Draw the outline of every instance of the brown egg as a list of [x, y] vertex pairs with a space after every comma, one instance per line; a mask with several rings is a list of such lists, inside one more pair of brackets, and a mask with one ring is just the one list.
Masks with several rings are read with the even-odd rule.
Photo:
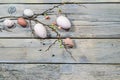
[[47, 20], [51, 18], [49, 16], [45, 16], [46, 21]]
[[74, 46], [74, 42], [69, 38], [65, 38], [67, 39], [64, 39], [64, 43], [67, 47], [72, 48]]
[[27, 26], [27, 21], [23, 18], [18, 18], [17, 22], [20, 26], [25, 27]]

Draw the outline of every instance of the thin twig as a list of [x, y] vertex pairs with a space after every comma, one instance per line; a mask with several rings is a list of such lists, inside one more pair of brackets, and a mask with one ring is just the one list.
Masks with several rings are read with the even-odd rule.
[[64, 4], [58, 4], [60, 5], [53, 6], [53, 7], [48, 9], [41, 13], [43, 15], [47, 13], [49, 12], [47, 11], [50, 11], [54, 9], [59, 7], [60, 6]]
[[79, 4], [77, 5], [80, 6], [81, 8], [81, 6], [85, 8], [88, 8], [86, 6]]
[[64, 50], [65, 48], [66, 52], [68, 52], [73, 60], [76, 61], [76, 60], [73, 56], [71, 52], [69, 51], [65, 45], [64, 46]]
[[58, 8], [58, 7], [63, 5], [64, 4], [61, 4], [54, 6], [46, 10], [39, 14], [35, 14], [34, 18], [35, 17], [36, 19], [37, 16], [46, 14], [53, 10], [53, 9]]
[[45, 51], [48, 51], [57, 41], [56, 39]]
[[62, 39], [62, 45], [63, 45], [65, 50], [67, 51], [65, 52], [68, 52], [73, 60], [76, 61], [76, 59], [74, 58], [72, 54], [67, 48]]
[[5, 17], [0, 17], [0, 19], [11, 18], [18, 19], [16, 18], [22, 17], [24, 16], [3, 16]]
[[33, 31], [31, 20], [29, 20], [29, 25], [32, 32], [33, 36], [35, 36], [34, 29]]
[[44, 25], [46, 25], [44, 26], [48, 25], [43, 23], [37, 19], [32, 19], [33, 21]]

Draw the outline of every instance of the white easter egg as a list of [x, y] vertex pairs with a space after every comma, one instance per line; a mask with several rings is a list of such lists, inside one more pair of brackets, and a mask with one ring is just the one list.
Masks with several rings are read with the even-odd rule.
[[11, 20], [7, 19], [5, 20], [4, 20], [3, 24], [5, 27], [12, 28], [10, 27], [14, 26], [15, 23]]
[[25, 9], [23, 13], [24, 15], [28, 17], [32, 17], [34, 14], [34, 12], [30, 9]]
[[42, 38], [46, 38], [47, 37], [47, 33], [46, 29], [43, 25], [38, 23], [38, 25], [37, 23], [34, 27], [34, 30], [36, 35]]
[[62, 27], [63, 29], [67, 29], [71, 28], [71, 24], [68, 18], [64, 16], [59, 16], [56, 21], [58, 26]]

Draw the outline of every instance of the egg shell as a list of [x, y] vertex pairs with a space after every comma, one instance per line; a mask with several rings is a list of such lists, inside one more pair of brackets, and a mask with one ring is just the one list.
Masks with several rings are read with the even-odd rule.
[[42, 38], [46, 38], [47, 37], [47, 33], [46, 29], [43, 25], [38, 23], [38, 25], [37, 23], [34, 27], [34, 30], [36, 35]]
[[20, 26], [25, 27], [27, 26], [27, 21], [23, 18], [18, 18], [17, 22]]
[[51, 18], [49, 16], [45, 16], [45, 19], [48, 20]]
[[71, 28], [71, 24], [68, 18], [64, 16], [59, 16], [56, 21], [58, 26], [60, 26], [64, 29], [70, 29]]
[[5, 20], [4, 20], [3, 24], [4, 26], [9, 28], [13, 27], [15, 23], [14, 22], [14, 21], [7, 19]]
[[63, 39], [65, 40], [63, 41], [66, 46], [70, 48], [72, 48], [74, 45], [73, 41], [69, 38], [65, 38], [67, 39]]
[[34, 14], [34, 12], [30, 9], [25, 9], [23, 13], [24, 15], [28, 17], [32, 17]]

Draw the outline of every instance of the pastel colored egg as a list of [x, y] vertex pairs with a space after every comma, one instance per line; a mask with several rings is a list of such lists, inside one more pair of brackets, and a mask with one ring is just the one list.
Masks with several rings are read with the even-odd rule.
[[3, 25], [6, 27], [10, 28], [14, 26], [15, 25], [14, 21], [10, 20], [11, 19], [6, 19], [5, 21], [4, 19]]
[[46, 29], [43, 25], [38, 23], [38, 25], [37, 23], [34, 27], [34, 30], [36, 35], [42, 38], [46, 38], [47, 37], [47, 33]]
[[72, 48], [74, 45], [73, 41], [69, 38], [65, 38], [67, 39], [64, 39], [64, 43], [67, 47]]
[[31, 9], [25, 9], [23, 13], [25, 15], [23, 16], [31, 17], [35, 14], [34, 13]]
[[71, 28], [71, 24], [68, 18], [64, 16], [59, 16], [56, 21], [58, 26], [60, 26], [64, 29], [70, 29]]
[[27, 26], [27, 21], [23, 18], [18, 18], [17, 22], [20, 26], [25, 27]]

